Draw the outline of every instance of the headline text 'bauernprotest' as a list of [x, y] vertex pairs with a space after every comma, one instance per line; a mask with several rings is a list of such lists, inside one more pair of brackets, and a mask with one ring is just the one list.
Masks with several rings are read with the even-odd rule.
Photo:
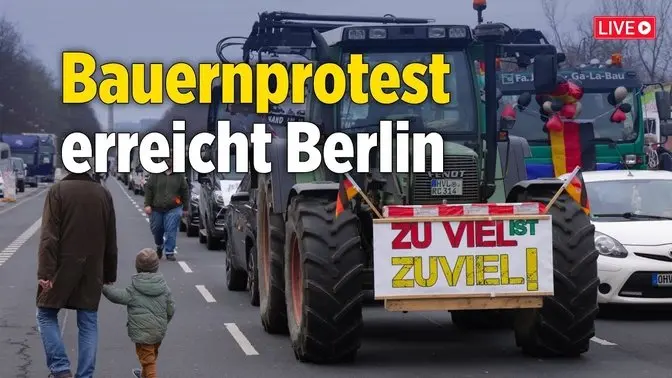
[[[241, 132], [231, 132], [230, 120], [220, 120], [216, 134], [204, 132], [196, 135], [187, 143], [185, 132], [186, 121], [173, 121], [172, 144], [163, 134], [152, 132], [141, 138], [138, 133], [96, 133], [93, 142], [83, 133], [70, 133], [63, 141], [61, 154], [64, 167], [71, 173], [83, 173], [93, 170], [99, 174], [107, 171], [107, 158], [112, 147], [117, 149], [117, 172], [128, 173], [131, 169], [131, 153], [137, 147], [140, 165], [149, 173], [162, 173], [169, 169], [164, 159], [172, 158], [172, 172], [182, 173], [186, 171], [187, 162], [194, 171], [205, 174], [215, 171], [224, 173], [233, 172], [243, 173], [250, 172], [250, 157], [255, 173], [269, 173], [273, 168], [267, 157], [267, 146], [273, 138], [264, 123], [255, 123], [249, 136]], [[324, 139], [319, 126], [309, 122], [287, 122], [287, 173], [306, 173], [316, 171], [322, 166], [335, 173], [346, 173], [354, 170], [360, 174], [371, 170], [370, 153], [373, 148], [378, 148], [379, 164], [375, 165], [381, 173], [427, 172], [426, 162], [427, 150], [431, 155], [431, 172], [443, 172], [444, 141], [441, 135], [435, 132], [427, 133], [408, 133], [409, 121], [380, 121], [380, 132], [370, 133], [359, 133], [354, 136], [335, 132]], [[203, 146], [211, 146], [216, 155], [211, 158], [202, 156]], [[95, 168], [88, 162], [93, 158], [95, 162]], [[357, 163], [353, 167], [352, 159]]]
[[[336, 104], [347, 96], [356, 104], [363, 104], [374, 101], [386, 105], [402, 102], [412, 105], [424, 103], [429, 96], [436, 104], [449, 104], [452, 96], [445, 88], [446, 76], [451, 74], [451, 65], [445, 61], [445, 54], [433, 54], [429, 64], [416, 62], [410, 63], [401, 68], [391, 63], [381, 63], [371, 66], [364, 62], [363, 54], [352, 54], [346, 68], [333, 63], [320, 64], [300, 62], [285, 65], [281, 63], [216, 63], [202, 63], [195, 68], [186, 63], [175, 63], [166, 69], [162, 63], [133, 63], [130, 69], [120, 63], [114, 62], [99, 64], [92, 55], [84, 52], [71, 51], [62, 53], [62, 97], [65, 104], [83, 104], [98, 99], [105, 104], [161, 104], [169, 100], [179, 106], [195, 102], [212, 103], [211, 89], [216, 78], [222, 81], [222, 103], [229, 104], [236, 102], [255, 105], [257, 113], [269, 113], [271, 104], [280, 105], [290, 98], [293, 104], [306, 104], [306, 88], [309, 84], [318, 101], [325, 104]], [[103, 76], [99, 83], [93, 78], [98, 69]], [[277, 85], [270, 86], [271, 77]], [[241, 85], [236, 88], [236, 81]]]

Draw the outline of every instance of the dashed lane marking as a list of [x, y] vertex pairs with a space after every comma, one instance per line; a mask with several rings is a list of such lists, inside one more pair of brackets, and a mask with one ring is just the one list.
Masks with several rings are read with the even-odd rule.
[[41, 227], [42, 218], [40, 217], [39, 219], [20, 235], [3, 250], [0, 253], [0, 267], [13, 256], [27, 240], [29, 240]]
[[258, 351], [255, 349], [251, 343], [235, 323], [226, 323], [225, 326], [228, 331], [243, 351], [246, 355], [250, 356], [255, 355], [259, 355]]
[[191, 273], [193, 272], [186, 262], [182, 261], [178, 261], [178, 264], [182, 269], [185, 273]]
[[206, 301], [206, 302], [211, 303], [215, 303], [216, 301], [214, 297], [212, 295], [207, 289], [204, 285], [195, 285], [196, 288]]
[[591, 340], [592, 341], [601, 345], [606, 346], [615, 346], [618, 344], [613, 343], [603, 339], [596, 337], [592, 337]]

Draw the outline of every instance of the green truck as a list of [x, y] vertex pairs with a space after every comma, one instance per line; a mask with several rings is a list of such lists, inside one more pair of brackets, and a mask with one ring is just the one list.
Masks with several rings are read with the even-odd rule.
[[[622, 169], [626, 164], [629, 169], [647, 169], [644, 148], [644, 109], [642, 103], [642, 91], [644, 87], [636, 72], [620, 67], [601, 65], [590, 65], [585, 67], [569, 70], [562, 70], [558, 73], [568, 79], [580, 82], [584, 89], [584, 94], [581, 100], [582, 109], [576, 120], [594, 129], [590, 138], [585, 138], [586, 145], [581, 144], [584, 151], [593, 144], [597, 161], [596, 170]], [[530, 106], [518, 113], [514, 127], [509, 131], [510, 135], [524, 137], [529, 143], [531, 156], [526, 157], [526, 167], [528, 179], [555, 176], [551, 160], [551, 150], [548, 136], [543, 129], [544, 121], [541, 120], [537, 103], [533, 100]], [[500, 113], [505, 103], [515, 105], [519, 95], [525, 92], [535, 95], [532, 70], [518, 72], [498, 72], [498, 83], [502, 96]], [[610, 93], [618, 86], [625, 87], [629, 93], [625, 102], [631, 105], [632, 109], [627, 115], [626, 121], [622, 123], [611, 123], [610, 116], [615, 109], [607, 100]]]

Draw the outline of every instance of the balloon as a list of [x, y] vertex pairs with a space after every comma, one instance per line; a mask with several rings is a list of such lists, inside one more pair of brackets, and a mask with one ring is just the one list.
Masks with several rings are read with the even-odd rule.
[[503, 118], [507, 120], [515, 120], [516, 118], [516, 112], [511, 104], [506, 104], [501, 114], [501, 118]]
[[551, 117], [547, 123], [546, 121], [546, 126], [549, 131], [562, 131], [563, 127], [563, 123], [559, 116], [555, 115]]
[[612, 114], [610, 118], [611, 122], [616, 123], [620, 123], [624, 122], [627, 118], [626, 114], [619, 108], [617, 108]]
[[611, 104], [614, 105], [619, 104], [624, 101], [628, 94], [628, 90], [624, 87], [622, 86], [618, 86], [614, 91], [614, 98], [616, 102], [615, 104]]
[[524, 92], [518, 97], [517, 104], [519, 108], [523, 109], [527, 107], [531, 102], [532, 98], [530, 93], [528, 92]]
[[553, 112], [559, 112], [562, 108], [564, 106], [564, 102], [562, 99], [556, 98], [551, 101], [551, 108]]
[[550, 114], [549, 115], [553, 113], [552, 101], [546, 101], [545, 103], [544, 101], [542, 108], [546, 114]]
[[576, 102], [578, 103], [564, 105], [560, 111], [560, 116], [567, 119], [574, 119], [577, 114], [577, 105], [580, 103]]
[[556, 97], [561, 97], [565, 95], [569, 92], [569, 85], [570, 83], [565, 80], [564, 82], [560, 82], [556, 87], [554, 91], [551, 94], [551, 96]]
[[625, 113], [627, 113], [631, 112], [632, 108], [631, 104], [627, 103], [623, 103], [619, 105], [619, 109]]
[[569, 82], [568, 85], [568, 95], [577, 101], [581, 99], [584, 93], [583, 88], [578, 84], [573, 82]]

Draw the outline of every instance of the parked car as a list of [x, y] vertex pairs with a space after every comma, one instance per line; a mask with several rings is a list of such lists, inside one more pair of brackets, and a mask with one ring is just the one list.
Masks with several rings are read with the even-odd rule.
[[595, 246], [600, 254], [598, 258], [598, 272], [600, 280], [598, 300], [600, 304], [672, 304], [672, 211], [672, 172], [664, 171], [631, 171], [613, 170], [609, 171], [595, 171], [583, 173], [590, 205], [592, 222], [595, 227]]
[[180, 225], [180, 232], [186, 232], [187, 237], [195, 237], [199, 235], [199, 224], [200, 220], [199, 213], [199, 204], [201, 185], [198, 181], [198, 173], [191, 169], [189, 169], [187, 175], [187, 179], [190, 189], [190, 206], [187, 215], [182, 218]]
[[226, 238], [225, 227], [225, 223], [227, 219], [227, 207], [233, 193], [235, 193], [245, 173], [221, 173], [214, 171], [208, 174], [198, 174], [199, 180], [201, 184], [199, 200], [199, 241], [203, 244], [210, 250], [218, 250], [222, 248], [222, 242]]
[[243, 179], [236, 192], [232, 194], [228, 208], [227, 235], [225, 243], [226, 259], [226, 280], [227, 288], [232, 291], [238, 291], [247, 290], [249, 295], [250, 303], [255, 306], [259, 306], [259, 297], [256, 240], [256, 218], [257, 214], [256, 197], [250, 188], [250, 175], [248, 174]]
[[0, 198], [4, 198], [5, 189], [4, 180], [1, 174], [0, 177]]
[[130, 189], [137, 195], [144, 195], [145, 186], [146, 182], [149, 177], [149, 173], [145, 171], [142, 167], [138, 166], [132, 175], [131, 180], [129, 185]]

